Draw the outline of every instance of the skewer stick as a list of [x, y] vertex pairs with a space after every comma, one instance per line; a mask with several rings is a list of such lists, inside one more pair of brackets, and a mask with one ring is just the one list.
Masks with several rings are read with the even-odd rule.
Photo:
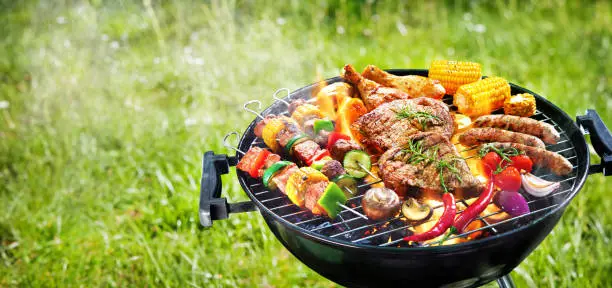
[[343, 208], [362, 218], [366, 220], [369, 220], [366, 216], [347, 206], [339, 202], [337, 202], [337, 206], [338, 205]]
[[273, 94], [273, 98], [276, 100], [281, 102], [287, 105], [288, 106], [291, 104], [282, 98], [278, 96], [279, 93], [283, 91], [286, 91], [288, 99], [291, 100], [289, 96], [290, 96], [290, 90], [287, 88], [280, 88]]
[[264, 118], [260, 113], [248, 107], [255, 102], [258, 106], [257, 110], [261, 111], [262, 105], [262, 103], [258, 100], [250, 100], [243, 105], [243, 109], [246, 111], [251, 113], [255, 115], [263, 120]]
[[234, 131], [225, 135], [223, 139], [223, 146], [227, 148], [235, 151], [240, 154], [245, 155], [245, 153], [232, 145], [231, 143], [228, 143], [227, 139], [232, 135], [236, 135], [236, 139], [240, 139], [240, 135], [238, 132]]
[[378, 176], [375, 175], [370, 171], [362, 165], [359, 163], [356, 164], [365, 172], [370, 176], [375, 179], [379, 179]]

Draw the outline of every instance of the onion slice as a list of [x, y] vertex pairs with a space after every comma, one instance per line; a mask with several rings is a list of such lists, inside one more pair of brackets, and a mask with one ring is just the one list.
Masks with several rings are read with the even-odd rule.
[[531, 195], [538, 197], [543, 197], [548, 195], [560, 187], [560, 182], [553, 182], [542, 179], [530, 173], [526, 173], [521, 176], [522, 180], [522, 185], [525, 191]]

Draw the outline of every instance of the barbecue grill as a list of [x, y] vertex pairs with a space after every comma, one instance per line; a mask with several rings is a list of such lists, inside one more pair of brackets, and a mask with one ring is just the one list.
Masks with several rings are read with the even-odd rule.
[[[479, 217], [484, 226], [450, 238], [463, 237], [476, 231], [482, 231], [487, 237], [453, 245], [435, 245], [410, 246], [402, 240], [411, 224], [397, 218], [379, 221], [367, 220], [362, 217], [361, 199], [371, 183], [360, 184], [356, 195], [348, 200], [345, 208], [336, 219], [332, 220], [299, 208], [280, 192], [267, 190], [258, 179], [253, 179], [246, 173], [237, 170], [239, 183], [251, 201], [232, 203], [221, 197], [221, 175], [229, 173], [229, 167], [236, 165], [242, 155], [240, 151], [246, 151], [253, 146], [265, 147], [262, 140], [255, 138], [253, 130], [260, 117], [270, 114], [287, 114], [286, 101], [310, 98], [317, 84], [313, 84], [290, 93], [283, 99], [278, 98], [271, 106], [260, 112], [251, 109], [249, 105], [258, 102], [253, 100], [245, 104], [245, 109], [259, 115], [243, 132], [237, 147], [230, 147], [237, 151], [235, 157], [209, 151], [204, 154], [199, 209], [200, 221], [203, 226], [210, 227], [214, 221], [227, 218], [229, 214], [259, 210], [272, 232], [293, 255], [323, 276], [339, 284], [352, 287], [381, 287], [406, 283], [420, 287], [431, 286], [466, 287], [479, 286], [496, 279], [500, 287], [514, 287], [513, 281], [508, 274], [540, 244], [559, 220], [568, 204], [580, 190], [589, 174], [602, 173], [606, 176], [612, 174], [612, 135], [594, 110], [588, 110], [586, 115], [577, 117], [576, 123], [562, 110], [544, 98], [524, 88], [511, 84], [512, 94], [527, 93], [535, 95], [538, 110], [532, 118], [551, 124], [561, 135], [559, 143], [545, 147], [564, 156], [573, 164], [573, 171], [567, 176], [557, 176], [543, 169], [532, 171], [535, 175], [548, 180], [561, 182], [561, 187], [546, 197], [537, 198], [525, 194], [531, 213], [498, 221], [490, 221], [498, 212]], [[601, 164], [590, 164], [589, 148], [583, 135], [590, 134], [594, 149], [601, 158]], [[396, 75], [416, 75], [427, 76], [428, 70], [411, 70], [400, 69], [387, 71]], [[325, 80], [328, 84], [343, 81], [340, 77]], [[453, 109], [451, 97], [442, 99]], [[237, 131], [225, 136], [238, 136]]]

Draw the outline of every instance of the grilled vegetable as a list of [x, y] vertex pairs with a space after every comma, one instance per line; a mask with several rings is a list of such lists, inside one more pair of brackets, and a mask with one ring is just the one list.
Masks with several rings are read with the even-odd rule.
[[307, 120], [312, 119], [319, 119], [324, 117], [323, 113], [318, 107], [311, 104], [305, 104], [298, 106], [292, 114], [291, 117], [293, 119], [302, 127]]
[[280, 131], [285, 127], [285, 120], [292, 120], [283, 116], [278, 118], [270, 119], [266, 124], [263, 129], [262, 136], [264, 142], [268, 147], [274, 151], [278, 151], [280, 147], [277, 141], [277, 136]]
[[290, 200], [295, 204], [300, 207], [304, 207], [305, 201], [305, 191], [306, 183], [324, 180], [328, 179], [320, 172], [312, 168], [308, 167], [302, 167], [290, 176], [287, 182], [286, 186], [285, 191]]
[[337, 115], [335, 131], [342, 133], [348, 136], [359, 143], [362, 136], [359, 132], [352, 129], [351, 124], [355, 122], [359, 118], [363, 115], [367, 113], [368, 111], [362, 100], [357, 98], [347, 98], [343, 102], [339, 104]]
[[493, 176], [493, 178], [496, 186], [503, 190], [515, 192], [519, 190], [521, 186], [521, 175], [518, 169], [512, 166], [509, 166], [502, 170], [499, 174]]
[[452, 193], [445, 192], [442, 198], [444, 206], [444, 211], [436, 224], [429, 230], [425, 232], [418, 234], [414, 234], [403, 238], [404, 241], [411, 242], [417, 242], [429, 240], [437, 237], [443, 234], [446, 230], [452, 226], [456, 212], [456, 205], [454, 197]]
[[343, 165], [348, 174], [354, 177], [358, 178], [362, 178], [366, 176], [371, 167], [371, 163], [370, 156], [365, 152], [361, 150], [353, 150], [346, 153], [343, 161]]
[[336, 217], [341, 210], [340, 204], [339, 206], [338, 203], [343, 204], [348, 200], [345, 195], [341, 189], [336, 183], [330, 182], [325, 190], [324, 194], [321, 196], [317, 202], [317, 204], [323, 208], [328, 216], [332, 219]]
[[340, 187], [347, 197], [351, 196], [352, 197], [356, 192], [357, 194], [357, 179], [347, 174], [342, 174], [342, 175], [335, 177], [332, 181], [334, 182]]
[[253, 162], [248, 172], [250, 176], [255, 178], [259, 177], [259, 171], [263, 166], [265, 162], [265, 161], [270, 154], [271, 153], [267, 149], [263, 149], [257, 156]]
[[365, 213], [370, 219], [375, 220], [385, 219], [390, 217], [394, 215], [399, 211], [401, 203], [398, 196], [393, 190], [386, 188], [370, 188], [364, 195], [362, 199], [362, 207]]
[[280, 171], [285, 167], [291, 164], [291, 162], [287, 161], [280, 161], [273, 164], [268, 168], [265, 171], [263, 175], [262, 179], [264, 186], [273, 190], [277, 188], [272, 181], [270, 181], [274, 175]]
[[514, 167], [518, 169], [519, 171], [523, 170], [527, 172], [531, 172], [532, 171], [533, 163], [530, 158], [526, 155], [518, 155], [516, 156], [511, 156], [510, 158], [511, 162], [509, 165]]
[[310, 167], [319, 171], [321, 171], [322, 167], [330, 160], [326, 159], [321, 159], [323, 160], [314, 161], [310, 166]]
[[288, 155], [292, 155], [293, 151], [292, 148], [296, 145], [304, 141], [309, 139], [307, 135], [303, 134], [298, 134], [289, 140], [284, 148], [286, 154]]
[[503, 107], [505, 100], [510, 97], [510, 87], [507, 81], [500, 77], [490, 77], [470, 84], [467, 84], [459, 87], [454, 97], [454, 103], [457, 107], [460, 113], [473, 117], [488, 114]]
[[521, 175], [522, 181], [522, 186], [527, 193], [534, 196], [539, 197], [543, 197], [548, 195], [560, 187], [560, 182], [555, 182], [547, 181], [529, 173]]
[[488, 152], [482, 157], [482, 161], [485, 174], [488, 175], [497, 170], [497, 169], [500, 165], [502, 161], [501, 157], [498, 153], [494, 152]]
[[511, 115], [526, 117], [529, 117], [535, 114], [536, 110], [536, 102], [534, 96], [528, 93], [521, 94], [515, 95], [506, 99], [504, 103], [504, 114]]
[[484, 211], [491, 201], [493, 197], [493, 181], [489, 181], [484, 191], [479, 195], [478, 199], [467, 207], [455, 220], [453, 225], [450, 230], [450, 234], [455, 233], [459, 234], [463, 233], [468, 224], [472, 222], [480, 213]]
[[502, 190], [497, 193], [494, 198], [494, 202], [507, 213], [514, 217], [529, 213], [530, 211], [528, 204], [524, 198], [520, 193], [516, 192], [506, 191]]
[[434, 60], [431, 64], [429, 71], [429, 78], [439, 80], [446, 91], [446, 94], [453, 95], [461, 85], [467, 84], [478, 81], [482, 76], [480, 63], [442, 60]]
[[419, 203], [417, 200], [411, 197], [407, 197], [407, 200], [403, 204], [401, 209], [402, 213], [408, 220], [413, 221], [421, 221], [426, 219], [430, 217], [433, 213], [433, 208], [428, 205]]
[[318, 119], [314, 121], [314, 135], [320, 134], [318, 133], [323, 130], [328, 131], [334, 131], [334, 125], [332, 121], [325, 119]]

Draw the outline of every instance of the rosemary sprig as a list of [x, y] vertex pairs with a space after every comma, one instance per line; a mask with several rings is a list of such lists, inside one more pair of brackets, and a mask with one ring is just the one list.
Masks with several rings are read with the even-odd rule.
[[448, 189], [445, 183], [445, 179], [443, 174], [444, 170], [446, 170], [450, 172], [452, 177], [453, 176], [461, 183], [463, 183], [462, 180], [459, 169], [456, 166], [456, 164], [459, 160], [460, 159], [455, 157], [450, 160], [451, 161], [441, 160], [439, 161], [436, 167], [438, 170], [440, 182], [441, 186], [445, 192], [448, 192]]
[[417, 111], [413, 110], [410, 106], [407, 106], [402, 109], [401, 110], [396, 112], [396, 115], [398, 119], [408, 119], [410, 120], [417, 119], [423, 130], [427, 129], [427, 122], [430, 121], [435, 120], [439, 121], [440, 119], [439, 117], [428, 112], [424, 111]]
[[422, 141], [409, 141], [406, 147], [402, 152], [411, 154], [405, 162], [415, 165], [424, 162], [425, 166], [435, 162], [435, 164], [439, 174], [440, 184], [442, 188], [445, 192], [448, 192], [448, 188], [446, 185], [446, 180], [444, 176], [444, 172], [447, 171], [461, 183], [463, 183], [462, 180], [461, 173], [455, 164], [463, 158], [455, 157], [449, 160], [444, 160], [438, 159], [438, 154], [439, 146], [435, 145], [427, 149], [422, 146]]
[[511, 147], [507, 149], [503, 149], [495, 147], [493, 144], [486, 144], [482, 146], [478, 152], [479, 158], [483, 158], [487, 153], [492, 151], [498, 154], [501, 158], [509, 163], [512, 163], [511, 159], [508, 157], [517, 156], [523, 153], [523, 152], [513, 147]]

